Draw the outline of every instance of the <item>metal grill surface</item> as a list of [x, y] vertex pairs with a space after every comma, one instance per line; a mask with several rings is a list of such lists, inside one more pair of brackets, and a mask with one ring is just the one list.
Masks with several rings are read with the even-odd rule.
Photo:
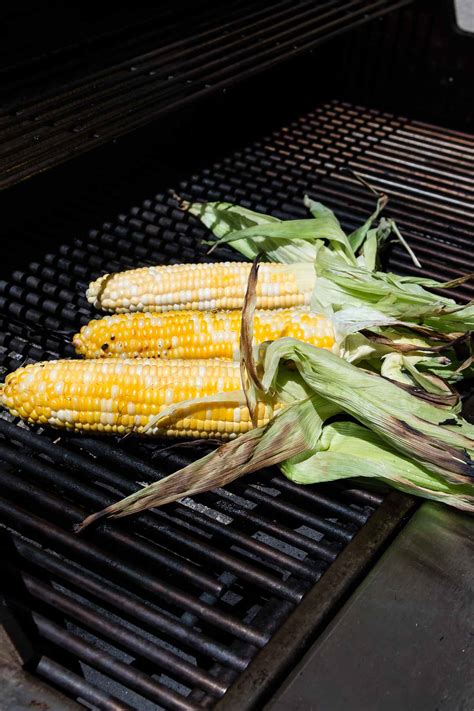
[[[213, 706], [239, 676], [382, 503], [383, 497], [346, 483], [302, 488], [291, 484], [272, 469], [227, 487], [117, 524], [104, 524], [80, 538], [71, 533], [71, 526], [88, 513], [183, 465], [208, 450], [196, 445], [164, 449], [169, 443], [77, 437], [49, 431], [28, 430], [4, 416], [0, 421], [0, 511], [5, 587], [16, 612], [35, 640], [37, 673], [84, 703], [102, 709], [140, 708], [193, 709]], [[425, 273], [445, 279], [473, 269], [469, 248], [472, 219], [472, 175], [474, 140], [468, 136], [366, 109], [332, 102], [191, 178], [176, 188], [184, 198], [229, 200], [282, 217], [303, 215], [302, 197], [305, 192], [333, 207], [348, 229], [366, 217], [373, 207], [373, 197], [354, 179], [353, 170], [390, 196], [390, 210], [421, 259]], [[171, 191], [146, 200], [113, 222], [74, 240], [0, 284], [0, 358], [5, 371], [31, 360], [72, 355], [69, 336], [94, 314], [83, 296], [88, 281], [103, 273], [140, 265], [209, 259], [200, 238], [208, 236], [195, 220], [180, 212]], [[390, 262], [395, 270], [414, 271], [402, 252], [395, 248]], [[471, 287], [463, 287], [464, 297], [472, 293]], [[236, 256], [222, 250], [219, 258]]]
[[[179, 12], [166, 9], [143, 28], [133, 27], [89, 50], [81, 67], [75, 67], [77, 51], [72, 53], [74, 61], [71, 68], [70, 52], [21, 67], [21, 75], [13, 68], [3, 73], [4, 98], [0, 115], [0, 187], [5, 187], [146, 124], [167, 112], [214, 93], [308, 51], [324, 41], [410, 3], [412, 0], [326, 0], [315, 2], [309, 0], [280, 0], [262, 5], [253, 0], [234, 1], [216, 6], [200, 2], [181, 11], [188, 16], [184, 24]], [[90, 73], [91, 54], [102, 58], [104, 66]], [[13, 80], [13, 91], [4, 90]], [[111, 51], [115, 61], [106, 60]], [[67, 75], [80, 77], [73, 81]]]

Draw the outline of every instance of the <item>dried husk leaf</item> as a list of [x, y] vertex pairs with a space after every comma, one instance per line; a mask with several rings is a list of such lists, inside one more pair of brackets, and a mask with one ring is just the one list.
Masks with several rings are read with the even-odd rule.
[[209, 454], [175, 473], [141, 489], [137, 492], [95, 514], [88, 517], [74, 529], [78, 532], [95, 522], [105, 517], [117, 518], [137, 513], [146, 509], [162, 505], [184, 497], [194, 495], [216, 487], [223, 486], [244, 475], [278, 463], [290, 456], [295, 456], [314, 446], [313, 403], [307, 400], [297, 409], [295, 405], [288, 407], [277, 415], [264, 427], [252, 430], [225, 444]]

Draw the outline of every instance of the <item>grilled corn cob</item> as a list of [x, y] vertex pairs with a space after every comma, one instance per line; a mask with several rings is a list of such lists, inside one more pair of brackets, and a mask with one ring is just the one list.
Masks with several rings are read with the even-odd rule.
[[[87, 358], [114, 357], [134, 358], [138, 357], [180, 359], [200, 358], [220, 358], [239, 359], [241, 311], [197, 312], [187, 311], [158, 314], [148, 313], [118, 314], [91, 321], [74, 336], [73, 342], [77, 353]], [[334, 342], [332, 327], [327, 318], [311, 313], [303, 308], [256, 311], [254, 319], [254, 335], [257, 343], [285, 336], [290, 336], [320, 347], [330, 348]]]
[[[204, 361], [183, 361], [106, 359], [108, 360], [60, 360], [27, 365], [8, 375], [0, 394], [0, 401], [11, 413], [32, 423], [70, 429], [120, 434], [133, 433], [163, 436], [176, 436], [229, 439], [252, 428], [252, 423], [242, 395], [239, 364], [229, 361], [210, 360]], [[207, 396], [208, 402], [193, 404], [161, 419], [156, 416], [176, 404]], [[280, 405], [274, 406], [260, 403], [257, 412], [258, 424], [265, 424]]]
[[[134, 269], [114, 274], [106, 274], [90, 284], [87, 293], [87, 298], [95, 307], [106, 311], [120, 313], [138, 311], [201, 310], [234, 309], [242, 308], [251, 265], [250, 263], [225, 263], [183, 264]], [[291, 264], [267, 263], [260, 266], [257, 288], [257, 308], [264, 309], [308, 305], [315, 282], [315, 272], [311, 263]]]

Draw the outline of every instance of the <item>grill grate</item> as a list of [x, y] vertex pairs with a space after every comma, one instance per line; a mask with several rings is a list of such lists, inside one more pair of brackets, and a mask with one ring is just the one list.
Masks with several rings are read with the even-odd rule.
[[[341, 33], [411, 2], [406, 0], [331, 0], [315, 3], [310, 0], [281, 0], [262, 6], [254, 2], [237, 2], [226, 3], [225, 13], [200, 6], [189, 10], [185, 28], [169, 11], [155, 20], [155, 24], [141, 40], [151, 49], [139, 55], [130, 54], [123, 60], [91, 75], [85, 66], [80, 80], [66, 83], [58, 92], [58, 81], [42, 96], [36, 96], [41, 79], [33, 74], [31, 87], [24, 86], [21, 99], [7, 100], [0, 114], [0, 187], [5, 187], [148, 123], [166, 112], [213, 93], [298, 55]], [[56, 56], [52, 68], [55, 72], [61, 63]], [[22, 81], [30, 73], [23, 70]], [[15, 97], [19, 89], [15, 84]]]
[[[5, 557], [8, 591], [23, 615], [30, 608], [45, 652], [53, 660], [56, 677], [43, 659], [37, 671], [68, 691], [71, 670], [63, 665], [63, 652], [67, 649], [86, 665], [99, 670], [166, 708], [195, 708], [203, 694], [217, 699], [315, 582], [381, 500], [375, 495], [360, 501], [355, 492], [328, 487], [325, 491], [301, 492], [291, 485], [282, 486], [279, 477], [269, 472], [256, 483], [240, 482], [228, 492], [219, 491], [199, 498], [199, 505], [186, 501], [117, 526], [104, 525], [82, 539], [70, 533], [70, 527], [88, 511], [111, 500], [108, 491], [132, 491], [135, 478], [152, 480], [171, 464], [162, 456], [155, 468], [128, 451], [125, 463], [117, 446], [100, 444], [100, 458], [91, 459], [89, 442], [66, 437], [53, 444], [46, 433], [41, 437], [1, 420], [0, 458], [12, 467], [1, 472], [2, 496], [0, 503], [2, 522], [12, 531]], [[154, 680], [142, 667], [173, 680], [172, 685]], [[78, 635], [76, 628], [93, 633], [94, 644]], [[176, 684], [192, 693], [186, 702], [176, 690]], [[171, 459], [173, 467], [184, 459], [175, 453]], [[118, 458], [126, 465], [126, 472], [118, 471]], [[96, 678], [89, 693], [96, 694]], [[128, 663], [127, 675], [122, 674], [123, 665]]]
[[[35, 671], [69, 694], [101, 709], [146, 708], [192, 709], [213, 706], [297, 608], [325, 579], [341, 552], [351, 551], [351, 541], [383, 503], [383, 497], [346, 483], [300, 488], [270, 470], [220, 489], [117, 524], [104, 523], [80, 538], [70, 533], [71, 526], [89, 512], [181, 466], [209, 450], [203, 445], [165, 447], [170, 443], [104, 440], [27, 429], [0, 418], [1, 499], [0, 505], [7, 592], [21, 620], [33, 634], [40, 657]], [[463, 251], [468, 243], [473, 140], [468, 136], [334, 101], [186, 181], [178, 188], [184, 197], [231, 200], [284, 217], [301, 215], [304, 191], [332, 205], [348, 229], [371, 211], [374, 202], [347, 169], [361, 173], [374, 186], [389, 190], [392, 211], [429, 272], [440, 277], [473, 269]], [[70, 334], [93, 314], [83, 295], [87, 282], [105, 271], [145, 264], [209, 259], [199, 240], [205, 233], [196, 221], [178, 210], [170, 193], [150, 199], [98, 230], [65, 246], [0, 285], [0, 356], [5, 369], [15, 368], [26, 360], [71, 355]], [[406, 272], [412, 270], [403, 253], [395, 248], [390, 263]], [[236, 256], [222, 249], [220, 257]]]

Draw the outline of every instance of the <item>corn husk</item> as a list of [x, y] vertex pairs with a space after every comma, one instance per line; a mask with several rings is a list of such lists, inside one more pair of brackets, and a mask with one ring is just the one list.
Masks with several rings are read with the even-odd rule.
[[399, 490], [441, 502], [468, 511], [474, 511], [474, 484], [459, 484], [455, 486], [426, 468], [401, 455], [389, 446], [373, 432], [355, 422], [341, 421], [324, 427], [319, 446], [313, 453], [307, 455], [302, 459], [291, 459], [281, 465], [282, 470], [289, 479], [299, 484], [311, 484], [346, 478], [359, 478], [363, 481], [370, 478], [390, 485]]
[[258, 255], [263, 255], [264, 260], [288, 263], [307, 261], [313, 262], [316, 256], [317, 243], [321, 240], [327, 241], [338, 255], [349, 262], [356, 264], [356, 259], [347, 237], [333, 212], [320, 203], [305, 198], [305, 203], [313, 214], [313, 218], [297, 220], [281, 220], [226, 203], [186, 203], [181, 205], [198, 218], [209, 228], [218, 239], [213, 245], [212, 249], [221, 244], [229, 244], [246, 257], [253, 259]]
[[407, 492], [474, 512], [474, 428], [448, 406], [439, 406], [418, 397], [376, 374], [367, 372], [328, 352], [288, 337], [262, 347], [259, 367], [264, 369], [262, 386], [266, 392], [292, 403], [266, 426], [253, 430], [226, 444], [196, 462], [156, 483], [152, 484], [85, 520], [82, 528], [104, 516], [121, 517], [226, 484], [234, 479], [272, 464], [280, 464], [283, 473], [295, 482], [308, 484], [355, 476], [374, 478]]
[[212, 251], [221, 244], [229, 244], [237, 251], [252, 260], [258, 255], [264, 260], [286, 263], [315, 261], [320, 243], [326, 243], [332, 252], [348, 264], [362, 266], [371, 271], [378, 265], [380, 248], [391, 238], [399, 240], [411, 256], [416, 266], [420, 264], [393, 221], [381, 220], [378, 226], [372, 227], [387, 202], [386, 196], [379, 196], [376, 208], [362, 226], [349, 235], [345, 234], [334, 212], [324, 205], [305, 196], [304, 204], [312, 214], [312, 219], [288, 220], [281, 220], [275, 217], [252, 211], [226, 202], [208, 203], [197, 203], [181, 202], [181, 207], [200, 219], [213, 233], [218, 241], [210, 242]]
[[278, 392], [278, 380], [281, 370], [291, 363], [309, 389], [340, 408], [345, 413], [376, 433], [393, 448], [446, 477], [457, 483], [461, 479], [468, 484], [474, 473], [474, 466], [470, 456], [474, 451], [474, 427], [461, 418], [454, 408], [445, 403], [441, 406], [419, 397], [377, 374], [357, 367], [331, 353], [290, 338], [282, 338], [269, 345], [264, 351], [263, 358], [264, 377], [262, 383], [265, 390]]
[[[360, 228], [346, 237], [332, 211], [308, 199], [304, 200], [314, 219], [283, 221], [225, 203], [191, 204], [186, 208], [201, 219], [217, 237], [252, 258], [263, 252], [263, 258], [275, 261], [314, 261], [317, 279], [311, 307], [331, 318], [338, 342], [334, 353], [286, 337], [261, 346], [257, 357], [252, 346], [252, 325], [257, 266], [252, 269], [242, 325], [242, 393], [232, 394], [252, 407], [261, 398], [277, 398], [288, 405], [264, 427], [252, 430], [179, 471], [86, 518], [79, 530], [104, 516], [121, 517], [229, 483], [236, 478], [273, 464], [279, 464], [284, 474], [297, 483], [308, 484], [350, 477], [378, 480], [406, 492], [445, 503], [467, 511], [474, 511], [474, 427], [460, 416], [460, 399], [452, 384], [470, 372], [472, 361], [470, 331], [474, 322], [474, 305], [457, 305], [453, 300], [432, 294], [428, 289], [453, 286], [427, 279], [398, 276], [377, 271], [379, 247], [394, 232], [400, 238], [397, 226], [384, 220], [373, 226], [386, 201], [380, 196], [376, 210]], [[187, 402], [165, 416], [183, 415]]]
[[472, 275], [467, 275], [457, 280], [444, 283], [420, 277], [407, 277], [379, 271], [372, 271], [362, 266], [350, 265], [320, 242], [316, 251], [315, 266], [317, 278], [317, 284], [313, 294], [312, 309], [331, 314], [335, 320], [340, 338], [361, 328], [361, 324], [387, 325], [403, 323], [409, 325], [414, 324], [428, 328], [438, 333], [463, 333], [471, 331], [474, 326], [474, 304], [458, 304], [453, 299], [432, 293], [430, 289], [442, 290], [470, 279]]
[[252, 260], [258, 255], [269, 261], [290, 262], [310, 261], [315, 263], [317, 280], [313, 301], [313, 309], [334, 314], [341, 336], [347, 335], [349, 329], [360, 330], [361, 324], [383, 325], [399, 322], [416, 323], [444, 333], [468, 332], [474, 328], [474, 303], [458, 304], [452, 299], [434, 294], [429, 290], [451, 288], [473, 277], [467, 275], [446, 283], [420, 277], [407, 277], [378, 271], [380, 248], [391, 238], [397, 238], [408, 251], [416, 266], [420, 266], [416, 256], [404, 239], [394, 221], [382, 218], [376, 223], [387, 201], [386, 196], [380, 196], [375, 210], [362, 226], [347, 236], [342, 229], [335, 215], [330, 209], [306, 196], [303, 203], [313, 215], [312, 219], [282, 220], [227, 203], [182, 203], [182, 207], [200, 219], [218, 239], [214, 246], [226, 243]]
[[[298, 405], [291, 405], [274, 417], [266, 426], [252, 430], [234, 440], [228, 442], [204, 457], [177, 472], [141, 489], [135, 493], [97, 513], [86, 518], [75, 530], [79, 532], [91, 524], [104, 517], [120, 518], [188, 496], [197, 494], [219, 486], [223, 486], [244, 475], [278, 463], [285, 459], [311, 450], [316, 444], [318, 432], [314, 427], [316, 410], [328, 416], [334, 411], [334, 407], [317, 398], [317, 407], [312, 400], [307, 400]], [[322, 423], [318, 413], [316, 419]]]
[[[305, 197], [304, 202], [314, 219], [283, 221], [227, 203], [186, 203], [184, 207], [204, 222], [219, 240], [215, 244], [227, 243], [251, 259], [260, 254], [261, 259], [285, 262], [307, 260], [315, 263], [316, 284], [311, 303], [312, 310], [323, 314], [332, 321], [336, 342], [335, 351], [352, 362], [360, 362], [361, 347], [354, 353], [354, 340], [348, 337], [369, 329], [380, 337], [389, 330], [393, 348], [370, 347], [372, 367], [388, 376], [430, 392], [445, 392], [449, 389], [443, 381], [454, 383], [471, 374], [472, 368], [465, 370], [473, 360], [470, 338], [466, 339], [463, 354], [456, 350], [445, 348], [442, 353], [436, 353], [441, 333], [449, 335], [448, 341], [455, 341], [461, 332], [468, 335], [474, 324], [474, 305], [461, 305], [448, 298], [431, 293], [430, 288], [446, 289], [471, 277], [466, 276], [452, 282], [442, 283], [420, 277], [403, 277], [378, 271], [380, 248], [394, 236], [404, 245], [416, 265], [421, 266], [393, 220], [387, 220], [380, 215], [387, 202], [386, 196], [379, 194], [375, 210], [361, 226], [349, 235], [345, 235], [334, 213], [322, 204]], [[424, 349], [402, 357], [390, 357], [389, 350], [396, 351], [404, 338]], [[413, 331], [407, 337], [407, 328]]]

